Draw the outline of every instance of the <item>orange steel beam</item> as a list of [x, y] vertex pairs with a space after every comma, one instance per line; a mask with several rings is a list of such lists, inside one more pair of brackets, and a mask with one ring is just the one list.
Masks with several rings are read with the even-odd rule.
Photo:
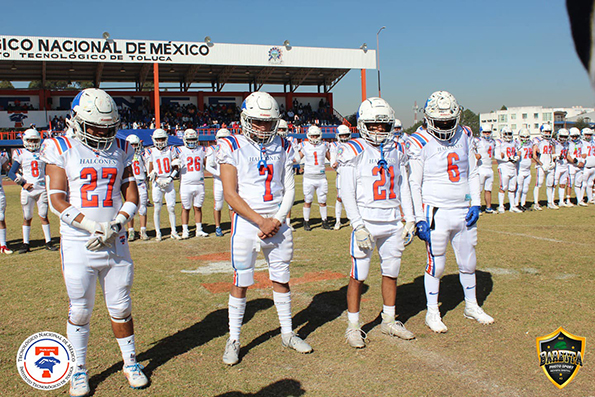
[[159, 68], [158, 63], [154, 63], [154, 96], [155, 118], [155, 128], [161, 128], [160, 117], [160, 107], [159, 84]]

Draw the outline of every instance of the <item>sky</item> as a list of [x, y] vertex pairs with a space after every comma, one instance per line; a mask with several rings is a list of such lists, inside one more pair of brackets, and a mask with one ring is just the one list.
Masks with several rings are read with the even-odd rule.
[[[502, 106], [595, 107], [595, 98], [587, 75], [575, 53], [564, 0], [504, 0], [493, 2], [473, 0], [313, 1], [276, 2], [255, 0], [249, 1], [167, 1], [146, 0], [142, 3], [121, 1], [84, 2], [62, 1], [51, 6], [45, 1], [29, 0], [24, 10], [18, 1], [3, 5], [3, 22], [0, 26], [0, 34], [59, 37], [99, 38], [105, 30], [115, 39], [202, 41], [206, 35], [221, 43], [279, 45], [288, 38], [292, 46], [358, 48], [365, 42], [371, 50], [376, 48], [376, 34], [382, 26], [387, 26], [379, 35], [382, 97], [390, 103], [405, 127], [413, 125], [415, 100], [421, 108], [432, 91], [449, 90], [464, 107], [477, 113], [498, 110]], [[333, 89], [335, 108], [345, 116], [356, 112], [361, 100], [360, 71], [352, 70]], [[367, 70], [367, 96], [378, 96], [377, 70]]]

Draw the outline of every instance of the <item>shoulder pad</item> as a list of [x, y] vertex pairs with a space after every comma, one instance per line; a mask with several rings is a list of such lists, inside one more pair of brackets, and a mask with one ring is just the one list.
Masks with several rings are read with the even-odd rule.
[[220, 138], [220, 145], [223, 146], [228, 147], [230, 150], [232, 152], [240, 148], [240, 144], [238, 140], [235, 136], [228, 136], [226, 137]]
[[57, 148], [59, 154], [63, 154], [64, 153], [72, 147], [71, 143], [67, 137], [56, 137], [50, 139]]

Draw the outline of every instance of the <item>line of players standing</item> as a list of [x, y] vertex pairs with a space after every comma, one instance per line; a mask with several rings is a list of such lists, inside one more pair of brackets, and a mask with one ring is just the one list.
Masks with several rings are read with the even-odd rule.
[[[595, 143], [593, 139], [593, 130], [585, 128], [581, 131], [574, 127], [569, 130], [563, 128], [558, 131], [556, 140], [552, 135], [552, 126], [544, 123], [540, 128], [540, 136], [532, 139], [528, 129], [520, 129], [517, 140], [509, 128], [502, 128], [500, 139], [493, 139], [491, 125], [481, 125], [481, 136], [475, 140], [476, 159], [486, 206], [485, 213], [494, 213], [491, 194], [494, 177], [492, 165], [493, 158], [497, 161], [499, 180], [498, 213], [505, 213], [505, 195], [508, 194], [509, 212], [520, 213], [527, 210], [526, 201], [532, 177], [531, 166], [535, 163], [536, 171], [536, 181], [533, 191], [533, 210], [542, 210], [539, 201], [539, 189], [545, 185], [547, 198], [547, 208], [552, 209], [575, 206], [570, 199], [571, 188], [574, 187], [577, 205], [588, 206], [584, 200], [585, 190], [589, 203], [595, 203], [593, 196], [593, 188], [595, 177]], [[558, 204], [555, 203], [555, 186], [558, 187]]]

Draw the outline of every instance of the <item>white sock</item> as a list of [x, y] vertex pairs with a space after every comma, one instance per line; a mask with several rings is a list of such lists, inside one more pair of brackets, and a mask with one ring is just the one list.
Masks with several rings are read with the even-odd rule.
[[281, 293], [273, 291], [273, 298], [275, 306], [277, 310], [278, 315], [281, 327], [281, 334], [287, 334], [293, 331], [292, 325], [291, 310], [291, 292]]
[[515, 206], [519, 207], [521, 195], [520, 189], [517, 189], [517, 190], [514, 196], [514, 200]]
[[42, 228], [45, 239], [46, 244], [47, 243], [51, 241], [51, 236], [50, 225], [48, 224], [42, 224]]
[[342, 211], [342, 202], [338, 201], [336, 201], [335, 204], [335, 213], [336, 223], [340, 223]]
[[525, 206], [526, 202], [527, 194], [528, 193], [525, 192], [521, 193], [520, 204], [523, 206]]
[[504, 205], [505, 193], [501, 192], [498, 193], [499, 207], [504, 207]]
[[327, 207], [325, 206], [320, 206], [320, 211], [321, 219], [324, 221], [328, 220], [327, 219]]
[[582, 187], [578, 188], [575, 188], [575, 192], [577, 197], [577, 202], [582, 202], [584, 197], [584, 191]]
[[67, 321], [67, 337], [70, 342], [73, 346], [75, 352], [76, 362], [75, 372], [77, 372], [76, 369], [86, 369], [86, 361], [87, 347], [89, 338], [90, 328], [90, 324], [82, 326], [74, 325]]
[[176, 226], [176, 220], [175, 207], [168, 207], [170, 206], [167, 207], [169, 219], [171, 231], [172, 235], [174, 233], [177, 233]]
[[303, 207], [303, 217], [306, 222], [308, 222], [310, 220], [310, 216], [311, 208], [309, 208]]
[[559, 201], [561, 204], [564, 200], [564, 188], [560, 187], [558, 189]]
[[154, 212], [154, 217], [153, 215], [154, 223], [154, 227], [156, 231], [156, 234], [159, 235], [161, 234], [160, 225], [160, 218], [161, 206], [159, 206], [155, 205]]
[[587, 200], [590, 201], [593, 199], [593, 191], [592, 187], [587, 187], [586, 191], [587, 195]]
[[[188, 225], [189, 224], [183, 224], [182, 227], [184, 233], [188, 233], [189, 232]], [[198, 231], [198, 228], [197, 229]]]
[[240, 333], [246, 306], [247, 298], [236, 298], [230, 295], [228, 303], [229, 328], [230, 334], [230, 339], [235, 340], [239, 342], [240, 338]]
[[383, 313], [392, 318], [394, 318], [396, 313], [396, 311], [395, 306], [389, 306], [383, 305]]
[[24, 226], [22, 227], [23, 235], [23, 243], [25, 244], [29, 244], [30, 240], [30, 233], [31, 227], [29, 226]]
[[548, 203], [553, 203], [554, 197], [554, 189], [553, 185], [552, 187], [547, 186], [549, 187], [546, 187], [546, 192]]
[[6, 236], [7, 234], [6, 229], [0, 229], [0, 246], [6, 246]]
[[134, 232], [134, 228], [128, 228], [128, 232]]
[[291, 220], [290, 218], [286, 218], [286, 224], [287, 226], [291, 226]]
[[140, 230], [141, 232], [145, 232], [146, 234], [146, 227], [141, 227]]
[[508, 193], [509, 203], [511, 207], [515, 207], [515, 193], [510, 191], [508, 191]]
[[348, 312], [347, 314], [348, 316], [348, 321], [351, 323], [360, 325], [359, 324], [359, 319], [360, 317], [359, 312], [351, 313], [353, 312]]
[[477, 304], [476, 295], [476, 277], [475, 273], [460, 273], [459, 275], [461, 286], [462, 284], [466, 303]]
[[196, 231], [202, 231], [202, 223], [196, 223]]
[[534, 201], [534, 205], [539, 205], [539, 187], [536, 186], [533, 191]]
[[440, 279], [432, 276], [426, 272], [424, 274], [424, 283], [427, 302], [427, 307], [438, 307], [438, 296], [440, 284]]
[[124, 338], [116, 338], [119, 345], [124, 363], [124, 366], [127, 366], [136, 364], [135, 341], [134, 334]]

